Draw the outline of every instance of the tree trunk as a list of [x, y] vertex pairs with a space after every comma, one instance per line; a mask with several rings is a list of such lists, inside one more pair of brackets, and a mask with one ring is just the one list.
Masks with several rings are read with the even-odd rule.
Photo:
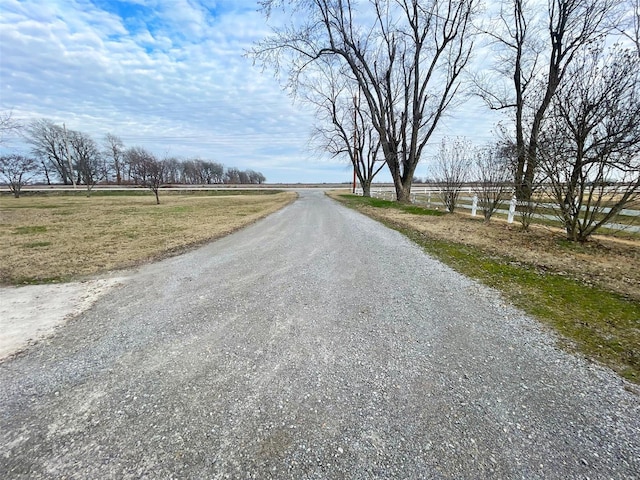
[[412, 177], [410, 176], [407, 178], [394, 180], [395, 187], [397, 200], [399, 203], [403, 203], [407, 204], [411, 203], [411, 195]]
[[371, 197], [371, 181], [369, 180], [370, 181], [361, 182], [361, 184], [363, 191], [363, 197], [367, 197], [367, 198]]

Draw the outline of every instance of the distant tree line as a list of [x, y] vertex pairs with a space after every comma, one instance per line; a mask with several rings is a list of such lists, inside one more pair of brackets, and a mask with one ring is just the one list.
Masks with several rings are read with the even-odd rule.
[[19, 131], [32, 148], [30, 156], [11, 154], [0, 157], [0, 174], [10, 187], [15, 196], [19, 196], [21, 186], [38, 177], [48, 184], [59, 183], [66, 185], [82, 185], [89, 191], [97, 184], [134, 185], [149, 186], [155, 184], [261, 184], [267, 180], [262, 173], [251, 170], [244, 171], [236, 168], [226, 168], [220, 163], [197, 158], [184, 160], [173, 157], [159, 158], [141, 146], [126, 147], [117, 135], [107, 134], [99, 143], [86, 133], [70, 129], [46, 119], [39, 119], [22, 126], [13, 121], [10, 114], [2, 115], [2, 131]]

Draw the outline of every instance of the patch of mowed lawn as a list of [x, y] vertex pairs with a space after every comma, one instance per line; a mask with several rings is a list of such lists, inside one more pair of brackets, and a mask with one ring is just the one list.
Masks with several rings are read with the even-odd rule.
[[432, 216], [440, 216], [444, 215], [444, 212], [423, 207], [417, 205], [403, 204], [397, 202], [369, 197], [364, 197], [356, 195], [340, 195], [341, 200], [343, 203], [347, 203], [351, 206], [370, 206], [383, 209], [394, 209], [417, 215]]
[[640, 384], [640, 302], [615, 292], [587, 284], [561, 271], [550, 272], [507, 255], [503, 256], [450, 239], [437, 238], [418, 228], [411, 216], [401, 220], [392, 219], [382, 212], [390, 206], [378, 207], [378, 200], [352, 196], [332, 194], [332, 198], [360, 211], [388, 226], [399, 231], [418, 244], [427, 252], [461, 273], [499, 290], [514, 304], [552, 327], [562, 335], [564, 348], [578, 351], [590, 358], [608, 366], [630, 381]]
[[156, 205], [152, 195], [66, 196], [30, 196], [17, 199], [4, 196], [0, 198], [0, 283], [13, 285], [64, 281], [105, 271], [129, 267], [177, 253], [230, 233], [282, 208], [297, 197], [294, 192], [281, 192], [269, 195], [258, 195], [248, 192], [243, 195], [235, 193], [231, 196], [209, 195], [168, 195], [161, 197], [161, 205]]

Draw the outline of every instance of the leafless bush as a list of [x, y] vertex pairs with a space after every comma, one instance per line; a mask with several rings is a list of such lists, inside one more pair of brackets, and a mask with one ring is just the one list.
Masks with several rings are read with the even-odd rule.
[[474, 153], [473, 163], [476, 180], [474, 183], [474, 192], [478, 197], [480, 207], [483, 213], [485, 221], [489, 221], [495, 211], [503, 201], [507, 199], [513, 190], [513, 185], [512, 181], [513, 177], [512, 166], [510, 159], [499, 145], [477, 148]]
[[448, 138], [443, 139], [435, 159], [432, 175], [434, 179], [440, 186], [440, 196], [448, 212], [453, 213], [458, 202], [459, 195], [463, 185], [469, 177], [471, 167], [472, 163], [470, 154], [472, 147], [470, 142], [462, 138], [448, 139]]
[[584, 242], [596, 231], [615, 217], [626, 206], [637, 199], [640, 193], [640, 59], [636, 52], [615, 46], [607, 53], [602, 45], [596, 45], [578, 55], [571, 69], [569, 82], [560, 89], [552, 105], [554, 119], [545, 132], [542, 165], [551, 186], [557, 209], [557, 215], [563, 223], [568, 240]]
[[26, 184], [37, 170], [38, 166], [37, 162], [32, 158], [14, 154], [0, 157], [0, 174], [7, 183], [15, 198], [19, 198], [22, 186]]

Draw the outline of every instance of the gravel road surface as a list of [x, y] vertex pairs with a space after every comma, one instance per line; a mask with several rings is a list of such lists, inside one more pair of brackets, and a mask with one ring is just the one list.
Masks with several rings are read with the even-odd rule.
[[333, 202], [320, 192], [302, 192], [298, 202], [242, 231], [187, 254], [143, 267], [51, 337], [0, 364], [0, 478], [75, 478], [312, 479], [419, 478], [640, 478], [640, 398], [611, 372], [556, 349], [554, 337], [523, 313], [506, 304], [497, 293], [459, 275], [429, 257], [401, 235]]

